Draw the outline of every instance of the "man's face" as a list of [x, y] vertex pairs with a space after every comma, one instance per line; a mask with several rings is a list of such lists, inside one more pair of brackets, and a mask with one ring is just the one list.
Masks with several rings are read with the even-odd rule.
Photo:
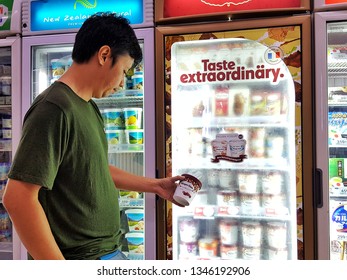
[[119, 56], [115, 64], [112, 67], [112, 57], [106, 59], [105, 66], [103, 70], [105, 75], [103, 81], [99, 82], [102, 86], [101, 91], [101, 96], [95, 97], [97, 98], [104, 97], [108, 96], [116, 91], [119, 87], [123, 87], [125, 74], [127, 73], [134, 63], [134, 59], [127, 55]]

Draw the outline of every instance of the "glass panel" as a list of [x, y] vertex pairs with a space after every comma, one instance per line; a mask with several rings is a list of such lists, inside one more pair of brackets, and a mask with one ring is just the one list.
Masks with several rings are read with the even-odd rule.
[[294, 117], [295, 93], [292, 76], [278, 53], [279, 49], [271, 49], [255, 41], [243, 39], [217, 39], [175, 43], [172, 47], [171, 73], [172, 125], [172, 169], [174, 175], [189, 173], [199, 179], [203, 186], [198, 192], [195, 187], [183, 187], [177, 198], [183, 204], [186, 200], [192, 204], [184, 208], [173, 206], [173, 259], [296, 259], [296, 242], [295, 135]]
[[55, 45], [37, 46], [33, 47], [32, 58], [32, 63], [33, 67], [32, 72], [32, 101], [44, 90], [62, 75], [65, 71], [72, 63], [71, 55], [72, 49], [72, 45], [65, 45]]
[[12, 121], [11, 98], [11, 78], [12, 80], [11, 71], [11, 47], [6, 47], [4, 48], [0, 48], [0, 259], [13, 259], [12, 242], [12, 225], [8, 214], [2, 204], [2, 197], [7, 181], [7, 174], [10, 167], [12, 155]]
[[346, 35], [347, 27], [347, 22], [336, 22], [334, 23], [328, 23], [327, 28], [328, 32], [327, 37], [327, 48], [328, 52], [327, 56], [328, 66], [328, 124], [329, 166], [329, 217], [331, 217], [330, 224], [330, 258], [334, 260], [339, 259], [347, 259], [347, 248], [346, 244], [347, 240], [347, 143], [347, 132], [346, 128], [347, 120], [347, 39]]

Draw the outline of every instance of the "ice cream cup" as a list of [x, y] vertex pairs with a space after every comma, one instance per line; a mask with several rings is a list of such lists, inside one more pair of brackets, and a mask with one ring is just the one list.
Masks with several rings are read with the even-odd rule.
[[219, 179], [220, 187], [226, 189], [233, 189], [233, 172], [230, 170], [220, 170], [219, 175]]
[[284, 248], [274, 248], [270, 247], [266, 249], [268, 254], [268, 259], [271, 260], [287, 260], [288, 258], [288, 251], [286, 247]]
[[258, 174], [254, 172], [249, 172], [245, 173], [240, 173], [238, 174], [238, 178], [239, 188], [240, 192], [246, 193], [253, 194], [259, 193], [258, 186]]
[[132, 253], [140, 253], [144, 254], [144, 234], [139, 232], [128, 232], [130, 233], [126, 233], [125, 238], [127, 239], [129, 252]]
[[262, 227], [260, 223], [261, 222], [245, 221], [243, 223], [242, 221], [241, 231], [242, 235], [243, 243], [244, 246], [253, 247], [260, 247], [262, 244]]
[[132, 130], [125, 130], [126, 139], [126, 143], [129, 144], [143, 144], [143, 130], [141, 129], [136, 129]]
[[125, 212], [128, 221], [129, 231], [143, 231], [144, 229], [144, 210], [142, 209], [129, 209], [125, 211]]
[[236, 245], [222, 244], [221, 243], [220, 248], [221, 259], [237, 259], [238, 255], [238, 246], [235, 244]]
[[108, 109], [105, 109], [101, 111], [102, 117], [103, 117], [106, 129], [112, 130], [119, 129], [124, 129], [124, 117], [123, 110], [120, 108], [112, 108]]
[[264, 174], [261, 178], [261, 182], [262, 190], [263, 194], [279, 194], [282, 192], [283, 176], [281, 173], [277, 172], [268, 172], [270, 173]]
[[175, 201], [182, 205], [187, 206], [191, 203], [195, 196], [197, 192], [201, 189], [202, 185], [202, 183], [195, 177], [189, 174], [183, 174], [181, 175], [185, 177], [185, 179], [180, 181], [179, 184], [176, 189], [173, 197]]
[[261, 203], [260, 194], [254, 194], [244, 193], [240, 193], [240, 204], [242, 211], [243, 214], [248, 215], [259, 215], [261, 208], [260, 210]]
[[237, 158], [245, 154], [246, 140], [244, 139], [239, 139], [235, 140], [229, 141], [229, 144], [230, 156], [233, 157]]
[[282, 222], [268, 222], [266, 225], [266, 233], [268, 241], [268, 245], [273, 248], [285, 248], [287, 245], [287, 231], [286, 224]]
[[212, 151], [213, 157], [222, 156], [226, 156], [227, 154], [227, 148], [228, 142], [224, 140], [213, 140], [211, 141], [212, 147]]
[[142, 108], [125, 108], [123, 109], [124, 113], [125, 123], [125, 128], [128, 129], [141, 129], [142, 127]]
[[260, 247], [248, 246], [243, 246], [241, 249], [241, 258], [245, 260], [260, 260], [261, 258], [261, 249]]
[[109, 145], [114, 145], [123, 143], [122, 142], [122, 135], [123, 131], [121, 130], [106, 130], [106, 137]]
[[232, 220], [224, 219], [219, 222], [219, 224], [220, 240], [222, 244], [234, 245], [238, 243], [238, 223], [236, 220]]
[[191, 217], [185, 217], [178, 220], [179, 230], [180, 236], [180, 240], [187, 243], [196, 242], [199, 234], [199, 221]]
[[217, 202], [219, 206], [236, 206], [238, 203], [238, 194], [236, 191], [230, 190], [231, 191], [225, 190], [221, 190], [217, 192]]

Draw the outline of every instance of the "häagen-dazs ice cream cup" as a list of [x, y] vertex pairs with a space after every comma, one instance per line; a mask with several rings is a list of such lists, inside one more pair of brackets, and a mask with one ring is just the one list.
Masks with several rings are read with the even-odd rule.
[[175, 201], [182, 205], [187, 206], [191, 203], [197, 192], [201, 189], [202, 185], [201, 181], [199, 180], [195, 177], [189, 174], [183, 174], [181, 175], [185, 177], [185, 179], [180, 181], [178, 186], [177, 187], [173, 197]]

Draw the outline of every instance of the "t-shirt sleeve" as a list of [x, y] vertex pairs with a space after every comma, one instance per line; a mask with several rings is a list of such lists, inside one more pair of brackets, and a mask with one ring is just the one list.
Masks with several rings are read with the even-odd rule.
[[43, 102], [30, 109], [25, 118], [23, 126], [22, 136], [13, 161], [8, 177], [12, 179], [18, 180], [39, 185], [52, 190], [54, 180], [56, 176], [64, 153], [66, 148], [67, 130], [66, 119], [61, 109], [54, 104], [47, 102]]

